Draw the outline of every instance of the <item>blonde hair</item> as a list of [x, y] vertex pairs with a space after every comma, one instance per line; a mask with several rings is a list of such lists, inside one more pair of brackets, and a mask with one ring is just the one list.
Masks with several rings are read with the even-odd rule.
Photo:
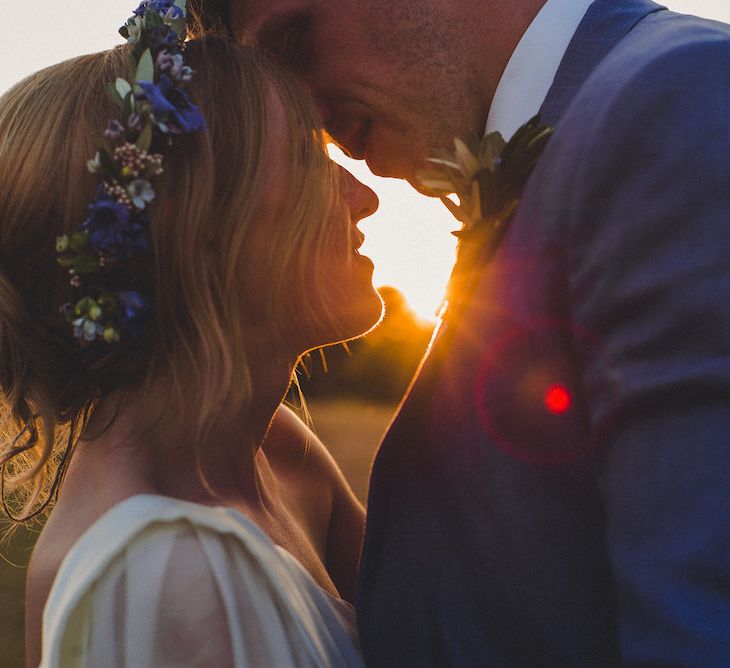
[[164, 375], [172, 380], [160, 425], [196, 411], [199, 440], [224, 408], [244, 404], [252, 393], [247, 351], [249, 320], [241, 305], [240, 282], [250, 236], [271, 167], [269, 134], [272, 89], [279, 97], [285, 111], [287, 190], [279, 209], [286, 224], [273, 226], [262, 254], [269, 278], [262, 318], [280, 325], [283, 340], [295, 310], [302, 320], [295, 324], [307, 328], [325, 327], [332, 298], [322, 285], [311, 285], [311, 304], [294, 304], [290, 285], [312, 280], [311, 266], [325, 260], [335, 242], [327, 226], [344, 206], [339, 193], [337, 173], [327, 157], [316, 111], [298, 84], [274, 64], [252, 50], [221, 37], [207, 36], [188, 42], [186, 59], [196, 72], [189, 93], [205, 115], [208, 131], [178, 138], [165, 154], [164, 173], [156, 182], [157, 198], [152, 206], [151, 249], [144, 271], [155, 310], [144, 339], [130, 346], [117, 345], [101, 356], [79, 348], [57, 309], [70, 298], [67, 274], [55, 263], [55, 237], [77, 227], [98, 183], [85, 167], [115, 109], [104, 93], [106, 84], [127, 72], [129, 51], [126, 46], [64, 62], [31, 75], [0, 99], [0, 284], [0, 458], [4, 509], [29, 516], [57, 490], [73, 445], [99, 397]]

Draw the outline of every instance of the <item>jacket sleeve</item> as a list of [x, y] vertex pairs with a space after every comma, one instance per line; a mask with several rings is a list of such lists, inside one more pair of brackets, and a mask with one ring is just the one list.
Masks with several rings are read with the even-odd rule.
[[727, 37], [673, 50], [637, 72], [590, 121], [586, 142], [570, 156], [571, 165], [563, 165], [576, 178], [562, 193], [570, 208], [570, 296], [575, 322], [598, 337], [601, 345], [581, 350], [582, 379], [590, 405], [591, 432], [600, 457], [600, 484], [606, 510], [608, 548], [618, 603], [620, 646], [625, 665], [729, 665], [730, 652], [730, 41]]

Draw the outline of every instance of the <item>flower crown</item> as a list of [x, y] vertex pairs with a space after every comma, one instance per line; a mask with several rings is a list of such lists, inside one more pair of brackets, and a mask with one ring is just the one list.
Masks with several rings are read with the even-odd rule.
[[73, 233], [56, 238], [57, 262], [68, 270], [77, 301], [62, 305], [61, 312], [73, 329], [74, 336], [84, 344], [134, 339], [142, 332], [152, 306], [134, 271], [147, 251], [149, 220], [147, 206], [156, 197], [151, 181], [163, 171], [163, 156], [155, 150], [172, 143], [173, 136], [205, 130], [205, 121], [198, 107], [192, 103], [184, 88], [194, 74], [183, 58], [187, 11], [187, 0], [144, 0], [119, 32], [133, 47], [129, 80], [118, 78], [108, 85], [108, 93], [119, 110], [119, 117], [110, 120], [104, 134], [105, 140], [87, 164], [89, 171], [100, 176], [100, 183], [86, 219]]

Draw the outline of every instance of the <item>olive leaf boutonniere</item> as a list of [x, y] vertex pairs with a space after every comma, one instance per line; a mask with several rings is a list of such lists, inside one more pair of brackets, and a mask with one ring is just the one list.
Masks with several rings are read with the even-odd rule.
[[[552, 128], [540, 124], [539, 116], [535, 116], [517, 130], [507, 143], [499, 132], [486, 134], [477, 146], [470, 147], [460, 139], [454, 139], [455, 155], [428, 159], [433, 167], [418, 174], [419, 183], [428, 194], [438, 197], [462, 225], [461, 230], [452, 233], [459, 239], [456, 262], [447, 290], [447, 302], [452, 304], [465, 293], [476, 270], [488, 260], [496, 250], [511, 217], [518, 205], [521, 193], [527, 181], [553, 132]], [[458, 195], [458, 203], [448, 198], [452, 194]]]

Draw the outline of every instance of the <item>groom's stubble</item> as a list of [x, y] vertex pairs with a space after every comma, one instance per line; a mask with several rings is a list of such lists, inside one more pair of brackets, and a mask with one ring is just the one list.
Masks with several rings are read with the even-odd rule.
[[442, 10], [438, 2], [411, 0], [376, 0], [368, 4], [364, 33], [369, 50], [398, 65], [394, 70], [386, 91], [390, 100], [417, 113], [403, 119], [405, 132], [414, 139], [408, 148], [415, 166], [429, 156], [450, 147], [453, 136], [478, 136], [486, 118], [486, 103], [483, 92], [483, 74], [481, 70], [481, 55], [468, 46], [477, 40], [472, 28], [457, 17]]
[[324, 113], [325, 122], [335, 138], [357, 158], [365, 158], [376, 174], [405, 178], [413, 182], [426, 157], [451, 146], [454, 137], [473, 138], [482, 134], [495, 88], [516, 43], [545, 0], [401, 0], [232, 0], [231, 17], [236, 34], [245, 41], [257, 42], [257, 27], [277, 13], [300, 12], [311, 17], [314, 58], [306, 71], [291, 68], [311, 90]]

